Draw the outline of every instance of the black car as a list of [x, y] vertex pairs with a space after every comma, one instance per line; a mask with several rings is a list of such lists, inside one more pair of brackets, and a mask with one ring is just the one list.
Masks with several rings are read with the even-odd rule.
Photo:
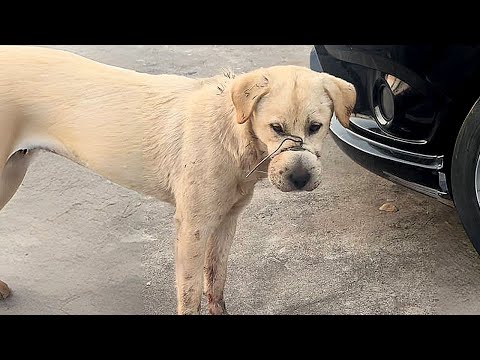
[[310, 66], [313, 70], [326, 72], [349, 81], [355, 86], [357, 93], [357, 102], [352, 115], [349, 129], [343, 128], [336, 119], [332, 119], [331, 130], [333, 137], [342, 150], [358, 163], [373, 172], [392, 181], [433, 197], [444, 203], [455, 206], [466, 231], [476, 249], [480, 254], [480, 58], [480, 45], [315, 45], [311, 53]]

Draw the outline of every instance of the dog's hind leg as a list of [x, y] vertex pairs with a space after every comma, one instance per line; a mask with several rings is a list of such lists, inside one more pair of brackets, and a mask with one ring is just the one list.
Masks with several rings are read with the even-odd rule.
[[20, 150], [11, 155], [3, 168], [0, 177], [0, 211], [5, 206], [15, 193], [23, 180], [29, 165], [32, 153], [31, 151], [24, 150]]
[[[14, 153], [3, 166], [0, 171], [0, 210], [5, 206], [15, 193], [23, 180], [29, 164], [31, 156], [31, 154], [25, 150], [21, 150]], [[10, 294], [10, 290], [4, 282], [0, 281], [0, 299], [6, 299]]]

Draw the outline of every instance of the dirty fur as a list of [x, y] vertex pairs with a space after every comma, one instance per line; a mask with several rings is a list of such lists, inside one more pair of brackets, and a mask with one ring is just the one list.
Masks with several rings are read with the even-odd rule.
[[[267, 176], [272, 184], [282, 191], [295, 191], [291, 181], [296, 169], [309, 172], [309, 180], [301, 190], [313, 191], [320, 183], [320, 151], [333, 111], [344, 126], [348, 126], [348, 118], [355, 102], [355, 90], [351, 84], [327, 74], [320, 74], [299, 66], [280, 66], [258, 69], [238, 76], [227, 70], [213, 78], [197, 79], [174, 75], [150, 75], [99, 63], [71, 53], [39, 47], [15, 46], [0, 46], [0, 209], [9, 201], [22, 181], [36, 149], [45, 149], [63, 156], [122, 186], [170, 203], [175, 206], [174, 219], [177, 237], [175, 244], [175, 267], [177, 294], [177, 310], [179, 314], [195, 314], [199, 313], [202, 293], [207, 297], [209, 312], [213, 314], [225, 313], [224, 291], [228, 256], [235, 232], [238, 217], [251, 198], [257, 181]], [[282, 123], [294, 135], [303, 138], [304, 151], [285, 151], [263, 165], [246, 180], [245, 175], [267, 154], [279, 145], [283, 137], [272, 130], [272, 122]], [[323, 125], [318, 133], [308, 134], [309, 124], [312, 120]], [[8, 296], [6, 284], [2, 288], [2, 297]]]

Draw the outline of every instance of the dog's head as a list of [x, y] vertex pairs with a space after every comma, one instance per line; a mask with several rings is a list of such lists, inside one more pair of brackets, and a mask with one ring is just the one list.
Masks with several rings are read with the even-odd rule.
[[356, 101], [356, 92], [352, 84], [328, 74], [315, 72], [307, 68], [295, 66], [277, 66], [258, 70], [238, 76], [234, 81], [231, 88], [231, 96], [235, 107], [238, 123], [243, 124], [250, 120], [252, 129], [262, 148], [269, 154], [275, 151], [284, 141], [282, 146], [273, 155], [268, 168], [268, 177], [271, 183], [283, 191], [302, 190], [311, 191], [320, 184], [321, 165], [320, 158], [323, 141], [328, 131], [333, 112], [344, 127], [349, 127], [349, 119]]

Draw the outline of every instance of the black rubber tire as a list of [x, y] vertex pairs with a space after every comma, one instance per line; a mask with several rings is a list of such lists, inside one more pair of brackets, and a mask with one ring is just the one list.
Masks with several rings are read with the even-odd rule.
[[453, 154], [451, 172], [451, 179], [453, 199], [461, 221], [472, 243], [480, 255], [480, 207], [477, 198], [475, 186], [475, 175], [478, 159], [480, 155], [480, 98], [474, 106], [466, 118], [461, 128], [457, 138]]

